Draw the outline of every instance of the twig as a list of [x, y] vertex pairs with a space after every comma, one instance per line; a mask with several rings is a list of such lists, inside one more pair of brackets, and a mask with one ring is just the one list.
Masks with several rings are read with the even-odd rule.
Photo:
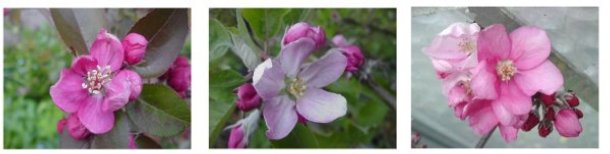
[[372, 79], [368, 77], [366, 78], [365, 78], [363, 82], [364, 82], [378, 94], [390, 108], [396, 111], [396, 99], [392, 94], [375, 82], [376, 81], [370, 80]]
[[493, 128], [492, 129], [488, 134], [487, 134], [482, 137], [481, 138], [475, 147], [476, 148], [484, 148], [484, 147], [486, 144], [488, 140], [495, 130], [496, 130], [497, 126]]

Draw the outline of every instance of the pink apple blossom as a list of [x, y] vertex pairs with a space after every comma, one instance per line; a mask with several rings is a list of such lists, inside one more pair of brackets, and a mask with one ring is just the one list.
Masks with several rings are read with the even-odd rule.
[[312, 26], [309, 24], [304, 22], [300, 22], [295, 24], [288, 28], [283, 37], [282, 42], [282, 47], [287, 45], [302, 38], [308, 38], [312, 39], [315, 43], [315, 49], [319, 49], [325, 45], [326, 43], [326, 36], [324, 31], [321, 27], [317, 26]]
[[139, 63], [144, 57], [147, 48], [148, 42], [148, 40], [143, 36], [137, 33], [130, 33], [122, 40], [122, 44], [125, 51], [125, 60], [129, 65], [133, 65]]
[[267, 137], [274, 140], [281, 139], [288, 135], [297, 123], [299, 114], [309, 121], [319, 123], [328, 123], [346, 114], [347, 107], [346, 100], [342, 95], [326, 91], [322, 88], [334, 82], [342, 75], [347, 63], [347, 58], [337, 49], [332, 49], [319, 59], [311, 64], [303, 64], [316, 47], [316, 43], [312, 38], [305, 37], [292, 42], [283, 47], [279, 56], [274, 59], [268, 59], [256, 67], [253, 74], [253, 85], [259, 95], [263, 100], [263, 115], [268, 129], [266, 133]]
[[582, 131], [583, 130], [581, 125], [579, 121], [578, 115], [575, 113], [573, 109], [568, 108], [564, 108], [559, 111], [556, 115], [554, 121], [555, 127], [558, 132], [561, 136], [568, 137], [578, 137], [579, 135]]
[[50, 95], [56, 105], [65, 112], [75, 114], [82, 123], [82, 125], [94, 134], [102, 134], [111, 130], [114, 125], [114, 111], [118, 110], [126, 104], [132, 94], [141, 92], [141, 79], [138, 74], [129, 70], [120, 69], [124, 59], [124, 50], [119, 40], [113, 35], [106, 32], [106, 30], [101, 29], [91, 47], [89, 55], [81, 55], [74, 59], [71, 68], [65, 69], [61, 71], [59, 80], [50, 89]]
[[508, 35], [503, 25], [496, 24], [488, 27], [479, 33], [477, 41], [477, 49], [478, 69], [481, 69], [471, 78], [471, 88], [475, 98], [492, 100], [491, 107], [502, 126], [513, 126], [518, 123], [520, 116], [527, 115], [532, 108], [531, 96], [538, 92], [549, 95], [553, 93], [561, 87], [563, 83], [563, 77], [557, 68], [547, 59], [550, 53], [550, 42], [545, 32], [535, 27], [530, 27], [526, 26], [518, 28]]

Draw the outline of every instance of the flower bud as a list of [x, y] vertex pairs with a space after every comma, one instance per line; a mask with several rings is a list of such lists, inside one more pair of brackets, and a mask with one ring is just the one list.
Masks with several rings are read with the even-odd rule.
[[128, 148], [131, 149], [137, 149], [137, 144], [135, 139], [135, 135], [129, 135], [128, 140]]
[[138, 63], [143, 59], [147, 48], [148, 42], [145, 37], [137, 33], [129, 33], [122, 41], [122, 45], [124, 49], [125, 53], [125, 60], [129, 65], [133, 65]]
[[257, 108], [259, 107], [261, 103], [261, 99], [258, 95], [256, 91], [251, 83], [245, 83], [238, 87], [237, 92], [237, 97], [236, 105], [240, 110], [244, 111], [248, 111], [252, 109]]
[[63, 118], [59, 120], [56, 127], [57, 129], [58, 134], [63, 134], [63, 131], [65, 127], [67, 124], [67, 120], [64, 118]]
[[175, 61], [166, 74], [167, 74], [168, 85], [171, 87], [181, 95], [185, 95], [185, 92], [190, 88], [191, 84], [191, 67], [189, 63], [188, 62], [188, 58], [180, 56]]
[[73, 114], [68, 117], [67, 122], [68, 131], [70, 135], [71, 136], [75, 139], [77, 140], [81, 140], [87, 138], [90, 134], [89, 130], [87, 130], [85, 126], [82, 124], [77, 115], [76, 115]]
[[359, 47], [354, 45], [349, 44], [342, 35], [336, 35], [333, 39], [333, 44], [337, 46], [342, 51], [343, 55], [345, 55], [347, 59], [347, 65], [345, 71], [350, 72], [356, 72], [363, 63], [364, 65], [364, 56]]
[[526, 132], [529, 131], [537, 125], [540, 121], [539, 117], [534, 111], [530, 111], [530, 112], [527, 119], [523, 125], [522, 125], [521, 129]]
[[552, 131], [553, 130], [552, 127], [552, 123], [551, 123], [547, 121], [548, 122], [541, 122], [538, 126], [538, 130], [539, 136], [544, 137], [544, 138], [548, 136]]
[[316, 26], [312, 26], [304, 22], [300, 22], [300, 23], [295, 24], [288, 28], [283, 38], [282, 43], [283, 46], [302, 38], [308, 38], [312, 39], [315, 43], [316, 49], [318, 49], [324, 46], [326, 42], [326, 38], [324, 30], [320, 27]]
[[577, 137], [582, 131], [582, 127], [578, 119], [578, 115], [574, 112], [574, 110], [567, 108], [563, 108], [565, 109], [562, 109], [558, 112], [554, 121], [556, 130], [558, 131], [561, 136], [568, 137]]
[[552, 95], [548, 95], [541, 93], [540, 93], [539, 97], [541, 101], [542, 101], [544, 105], [548, 106], [552, 106], [555, 102], [556, 101], [555, 94], [556, 93], [550, 94]]
[[572, 107], [578, 106], [579, 104], [579, 100], [575, 93], [574, 93], [570, 91], [571, 92], [566, 93], [566, 95], [564, 95], [564, 97], [568, 104]]
[[141, 77], [135, 72], [131, 71], [123, 71], [127, 74], [126, 77], [126, 81], [129, 82], [130, 93], [129, 100], [132, 101], [136, 100], [140, 95], [142, 90], [142, 85], [143, 85]]
[[228, 141], [228, 148], [245, 148], [246, 144], [247, 144], [247, 140], [245, 137], [245, 133], [241, 125], [231, 129], [230, 135]]
[[584, 115], [582, 111], [576, 108], [573, 109], [576, 114], [579, 120], [580, 119], [584, 116]]
[[244, 148], [246, 147], [248, 143], [248, 139], [251, 134], [253, 134], [258, 126], [258, 121], [260, 116], [260, 112], [258, 109], [254, 109], [256, 110], [251, 111], [245, 119], [240, 120], [234, 124], [230, 126], [229, 126], [225, 129], [231, 129], [230, 135], [228, 141], [228, 147], [231, 148]]

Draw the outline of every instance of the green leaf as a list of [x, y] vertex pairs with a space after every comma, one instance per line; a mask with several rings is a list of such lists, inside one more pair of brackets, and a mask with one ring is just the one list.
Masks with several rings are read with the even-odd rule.
[[219, 58], [223, 56], [232, 45], [233, 47], [232, 41], [232, 37], [231, 39], [230, 33], [221, 22], [215, 19], [211, 19], [210, 21], [209, 19], [210, 25], [209, 30], [210, 34], [209, 38], [210, 44], [210, 58], [209, 56], [210, 61], [212, 61]]
[[128, 148], [129, 130], [130, 132], [129, 124], [129, 120], [124, 112], [120, 111], [115, 113], [115, 124], [111, 131], [107, 133], [99, 135], [94, 136], [91, 144], [91, 148], [100, 149], [124, 149]]
[[160, 144], [155, 141], [147, 136], [142, 134], [143, 135], [140, 135], [136, 136], [136, 140], [135, 138], [136, 144], [138, 149], [160, 149], [162, 148]]
[[256, 66], [260, 63], [260, 58], [258, 54], [259, 52], [253, 48], [239, 35], [231, 33], [231, 38], [233, 46], [231, 48], [234, 54], [240, 58], [249, 71], [253, 71]]
[[167, 86], [158, 84], [144, 84], [140, 97], [137, 102], [129, 103], [127, 106], [128, 116], [138, 128], [140, 130], [153, 135], [164, 137], [177, 135], [190, 125], [191, 115], [190, 109], [188, 105], [177, 93]]
[[210, 106], [209, 119], [209, 127], [210, 135], [209, 142], [210, 146], [214, 145], [217, 138], [223, 130], [226, 123], [235, 109], [235, 96], [232, 90], [241, 84], [246, 81], [240, 74], [232, 70], [223, 70], [213, 69], [209, 71], [211, 75], [210, 78], [210, 101], [209, 108]]
[[280, 140], [276, 141], [272, 141], [273, 146], [277, 148], [319, 148], [320, 146], [317, 139], [314, 134], [309, 128], [304, 125], [299, 123], [295, 127], [288, 136]]
[[50, 9], [51, 17], [56, 27], [58, 32], [68, 48], [73, 52], [79, 55], [88, 53], [91, 46], [96, 37], [96, 36], [100, 29], [107, 26], [105, 15], [103, 9]]
[[149, 42], [146, 53], [145, 54], [144, 61], [134, 66], [134, 70], [139, 74], [145, 78], [157, 77], [160, 76], [167, 71], [167, 70], [178, 56], [185, 43], [189, 30], [188, 13], [187, 9], [156, 9], [149, 13], [144, 17], [136, 22], [136, 24], [131, 29], [129, 33], [138, 33], [144, 36]]
[[242, 9], [241, 14], [249, 23], [253, 30], [256, 37], [265, 41], [276, 35], [278, 32], [282, 32], [289, 26], [295, 23], [300, 20], [301, 14], [302, 11], [298, 10], [286, 9]]

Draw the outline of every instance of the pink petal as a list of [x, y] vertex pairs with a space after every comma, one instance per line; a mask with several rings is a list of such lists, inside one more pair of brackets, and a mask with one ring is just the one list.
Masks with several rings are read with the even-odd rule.
[[549, 39], [544, 31], [536, 27], [528, 26], [523, 26], [513, 31], [510, 36], [512, 43], [512, 49], [509, 57], [515, 61], [515, 66], [521, 70], [527, 70], [537, 66], [544, 62], [548, 57], [551, 51], [551, 44]]
[[286, 73], [287, 77], [295, 78], [300, 69], [301, 65], [307, 58], [315, 48], [315, 43], [312, 39], [308, 38], [301, 38], [287, 45], [282, 49], [278, 58], [282, 69]]
[[471, 80], [471, 88], [475, 98], [482, 99], [496, 99], [498, 96], [498, 85], [497, 76], [493, 70], [489, 69], [489, 67], [494, 67], [489, 65], [486, 61], [481, 61], [478, 65], [477, 71], [473, 76]]
[[500, 24], [494, 24], [484, 29], [483, 31], [479, 32], [479, 36], [477, 40], [477, 44], [478, 60], [481, 61], [485, 60], [492, 61], [496, 61], [499, 59], [503, 59], [507, 58], [511, 50], [511, 42], [504, 26]]
[[480, 30], [481, 28], [475, 23], [471, 23], [457, 22], [459, 23], [454, 23], [452, 24], [447, 28], [442, 31], [439, 35], [447, 35], [456, 37], [460, 37], [465, 35], [476, 36], [476, 35]]
[[332, 41], [335, 46], [341, 47], [350, 45], [345, 39], [343, 35], [337, 35], [333, 37]]
[[253, 73], [253, 83], [252, 83], [258, 94], [263, 100], [267, 101], [271, 99], [280, 93], [280, 92], [284, 87], [284, 74], [278, 62], [274, 60], [268, 59], [256, 67]]
[[515, 83], [519, 86], [523, 93], [530, 96], [534, 94], [539, 91], [545, 94], [549, 95], [557, 91], [563, 84], [564, 79], [561, 73], [557, 67], [551, 62], [547, 60], [538, 66], [533, 68], [529, 70], [523, 71], [518, 72], [514, 77]]
[[83, 77], [79, 75], [75, 72], [69, 69], [65, 69], [61, 71], [59, 80], [50, 88], [50, 94], [53, 101], [59, 108], [66, 112], [71, 113], [76, 112], [87, 98], [89, 97], [89, 93], [86, 89], [82, 88]]
[[437, 59], [450, 60], [463, 59], [467, 57], [469, 55], [465, 52], [462, 52], [459, 46], [461, 39], [457, 37], [449, 36], [438, 36], [433, 39], [434, 40], [430, 43], [431, 44], [423, 49], [424, 53], [432, 58]]
[[347, 103], [345, 98], [341, 95], [334, 93], [328, 92], [324, 90], [315, 88], [308, 88], [304, 95], [298, 98], [296, 106], [297, 111], [301, 115], [306, 119], [313, 122], [320, 123], [328, 123], [336, 119], [345, 115], [347, 110]]
[[495, 127], [498, 125], [498, 121], [495, 116], [491, 107], [487, 106], [487, 107], [482, 108], [479, 110], [470, 114], [468, 121], [469, 121], [469, 125], [474, 129], [475, 133], [476, 133], [480, 135], [484, 135], [488, 133]]
[[306, 82], [308, 87], [319, 88], [324, 87], [332, 83], [338, 79], [342, 75], [347, 64], [347, 59], [340, 51], [336, 49], [332, 49], [325, 55], [299, 73], [298, 76]]
[[[133, 75], [128, 71], [122, 71], [113, 77], [111, 81], [104, 86], [106, 94], [104, 98], [102, 107], [102, 111], [107, 112], [113, 112], [121, 108], [128, 103], [131, 92], [131, 88], [132, 86], [128, 76]], [[141, 84], [140, 87], [141, 90]], [[136, 86], [138, 85], [133, 85]]]
[[129, 83], [130, 94], [129, 99], [131, 101], [136, 100], [139, 96], [142, 90], [142, 85], [143, 85], [141, 77], [135, 72], [130, 70], [122, 70], [121, 73], [126, 74], [125, 80], [125, 81]]
[[93, 58], [97, 60], [98, 64], [102, 67], [110, 66], [110, 67], [113, 72], [121, 68], [124, 58], [124, 50], [122, 45], [120, 41], [113, 35], [107, 32], [106, 30], [102, 29], [98, 34], [96, 39], [93, 43], [90, 50], [90, 54]]
[[500, 84], [500, 94], [497, 100], [496, 101], [502, 104], [508, 111], [514, 115], [520, 115], [529, 113], [531, 109], [532, 105], [531, 98], [522, 92], [520, 88], [517, 86], [515, 82], [509, 81], [508, 82], [504, 82]]
[[502, 125], [511, 126], [513, 126], [516, 122], [517, 119], [516, 118], [514, 114], [513, 114], [505, 108], [503, 103], [498, 101], [492, 101], [491, 105], [496, 117]]
[[454, 106], [453, 107], [454, 111], [454, 115], [460, 119], [460, 120], [464, 120], [466, 118], [465, 111], [464, 113], [465, 109], [465, 108], [468, 103], [464, 102], [460, 102], [462, 103], [459, 103]]
[[511, 142], [517, 139], [518, 129], [512, 126], [508, 126], [500, 125], [499, 128], [501, 135], [505, 141], [506, 143]]
[[102, 110], [102, 105], [104, 100], [103, 96], [99, 95], [93, 95], [88, 99], [86, 100], [77, 113], [80, 120], [85, 127], [90, 131], [95, 134], [103, 134], [109, 131], [113, 128], [114, 124], [114, 112], [106, 112]]
[[81, 55], [83, 56], [79, 56], [75, 59], [73, 61], [71, 68], [73, 71], [81, 76], [87, 76], [87, 73], [88, 71], [97, 69], [97, 61], [92, 57], [88, 55]]
[[448, 98], [449, 105], [452, 106], [456, 105], [459, 103], [460, 103], [464, 102], [467, 98], [466, 90], [461, 86], [455, 86], [449, 91]]
[[297, 113], [295, 107], [295, 102], [286, 95], [275, 97], [269, 101], [264, 103], [263, 110], [263, 115], [268, 129], [266, 135], [269, 139], [276, 140], [281, 139], [287, 136], [292, 130], [295, 126], [297, 122], [298, 118]]

